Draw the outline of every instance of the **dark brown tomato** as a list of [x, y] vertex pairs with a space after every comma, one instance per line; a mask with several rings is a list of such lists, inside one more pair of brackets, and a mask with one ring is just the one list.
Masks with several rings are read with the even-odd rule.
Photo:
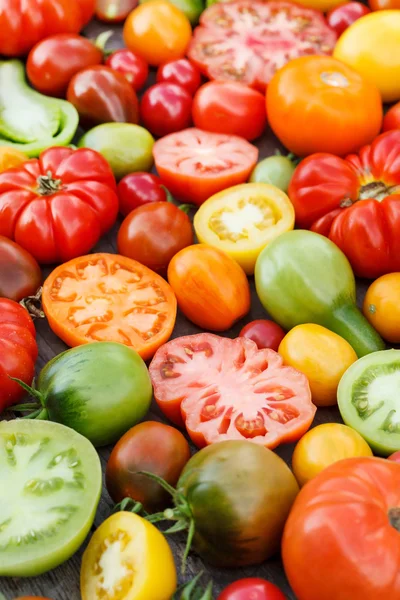
[[6, 237], [0, 235], [0, 297], [7, 298], [18, 302], [24, 298], [35, 294], [42, 282], [42, 274], [39, 266], [37, 262], [29, 252], [13, 241]]

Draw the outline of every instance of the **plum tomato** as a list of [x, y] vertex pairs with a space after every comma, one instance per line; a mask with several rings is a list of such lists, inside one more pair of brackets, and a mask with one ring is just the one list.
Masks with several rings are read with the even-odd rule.
[[163, 64], [158, 68], [156, 77], [157, 83], [165, 82], [172, 83], [179, 85], [182, 87], [193, 96], [201, 84], [201, 74], [198, 68], [186, 58], [182, 58], [177, 60], [171, 61]]
[[192, 99], [191, 95], [183, 88], [179, 85], [166, 82], [162, 82], [154, 85], [147, 89], [142, 98], [140, 106], [140, 114], [143, 125], [155, 136], [160, 137], [176, 132], [189, 127], [191, 123]]
[[285, 331], [277, 324], [271, 320], [259, 319], [251, 322], [244, 326], [240, 332], [238, 337], [243, 337], [253, 340], [257, 345], [258, 349], [268, 348], [277, 352], [280, 344], [285, 335]]
[[225, 440], [248, 440], [273, 449], [281, 443], [297, 441], [311, 425], [316, 409], [312, 403], [308, 381], [304, 374], [291, 367], [283, 366], [283, 359], [275, 352], [268, 349], [259, 350], [254, 341], [241, 337], [233, 340], [207, 333], [203, 333], [174, 339], [160, 348], [154, 357], [149, 369], [154, 389], [154, 396], [162, 411], [177, 425], [184, 423], [193, 442], [200, 447]]
[[150, 173], [144, 172], [136, 172], [127, 175], [120, 180], [118, 187], [119, 209], [122, 215], [127, 216], [132, 210], [149, 203], [167, 201], [167, 193], [163, 187], [160, 179], [156, 176]]
[[149, 74], [149, 69], [147, 64], [143, 58], [137, 54], [127, 49], [121, 49], [112, 53], [107, 59], [105, 63], [111, 69], [124, 75], [136, 92], [142, 89], [146, 82]]
[[286, 596], [281, 592], [277, 586], [261, 578], [245, 578], [231, 584], [218, 596], [217, 600], [286, 600]]
[[357, 20], [371, 11], [366, 5], [356, 1], [352, 1], [340, 4], [328, 12], [327, 17], [327, 24], [337, 33], [338, 37], [351, 25]]
[[128, 431], [119, 441], [114, 448], [107, 463], [106, 476], [107, 489], [112, 499], [118, 503], [128, 497], [143, 504], [144, 509], [148, 512], [154, 512], [164, 509], [171, 500], [170, 495], [157, 483], [148, 477], [136, 474], [139, 470], [152, 473], [162, 478], [171, 485], [175, 486], [184, 467], [190, 457], [190, 449], [188, 443], [180, 431], [170, 426], [154, 421], [149, 421], [137, 425]]
[[400, 129], [400, 102], [398, 102], [389, 109], [385, 115], [383, 120], [383, 124], [382, 131], [385, 132], [395, 129]]
[[33, 296], [37, 291], [42, 281], [42, 274], [39, 265], [32, 255], [18, 244], [14, 242], [10, 239], [0, 235], [0, 297], [8, 298], [17, 302], [28, 296]]

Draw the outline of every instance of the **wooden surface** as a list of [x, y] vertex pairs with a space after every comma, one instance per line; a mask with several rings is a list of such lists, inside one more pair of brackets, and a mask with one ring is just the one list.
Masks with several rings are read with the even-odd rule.
[[[47, 596], [53, 600], [80, 600], [79, 577], [82, 554], [88, 539], [81, 550], [62, 566], [40, 577], [28, 579], [8, 578], [0, 578], [0, 591], [10, 600], [16, 596], [31, 595]], [[278, 585], [287, 596], [288, 600], [296, 600], [287, 582], [279, 556], [260, 566], [245, 569], [225, 570], [212, 568], [202, 562], [202, 560], [192, 554], [189, 559], [185, 580], [189, 580], [202, 569], [206, 574], [204, 580], [208, 577], [214, 580], [214, 598], [229, 583], [243, 577], [262, 577]], [[39, 350], [38, 371], [52, 358], [67, 348], [51, 331], [45, 319], [36, 322]], [[252, 320], [267, 317], [256, 295], [253, 280], [251, 280], [252, 300], [251, 310], [245, 319], [225, 334], [228, 337], [236, 337], [244, 324]], [[93, 531], [111, 514], [112, 503], [104, 487], [94, 524]], [[275, 150], [281, 147], [271, 133], [267, 132], [259, 144], [261, 158], [274, 154]], [[185, 319], [183, 315], [179, 314], [172, 338], [199, 332], [198, 328]], [[342, 422], [337, 408], [323, 409], [319, 407], [313, 425], [334, 421]], [[118, 227], [117, 223], [112, 232], [97, 245], [94, 251], [116, 252], [115, 238]], [[184, 538], [179, 534], [168, 538], [179, 565], [184, 546]], [[293, 444], [279, 447], [276, 451], [290, 466]], [[88, 37], [95, 37], [100, 31], [110, 28], [93, 21], [86, 31]], [[115, 27], [115, 33], [108, 46], [115, 49], [122, 46], [121, 28]], [[148, 420], [164, 420], [154, 402]], [[104, 468], [110, 453], [110, 448], [100, 450], [100, 457]], [[363, 282], [358, 284], [358, 299], [361, 304], [367, 285]], [[49, 268], [43, 274], [49, 273]]]

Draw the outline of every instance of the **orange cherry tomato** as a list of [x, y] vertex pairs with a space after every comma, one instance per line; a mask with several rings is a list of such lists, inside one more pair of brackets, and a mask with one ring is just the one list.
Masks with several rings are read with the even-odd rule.
[[188, 18], [172, 3], [166, 0], [152, 0], [141, 5], [131, 12], [125, 23], [123, 35], [126, 46], [132, 51], [143, 57], [150, 65], [158, 66], [166, 62], [182, 58], [185, 54], [191, 38], [192, 30]]
[[365, 298], [363, 306], [363, 311], [365, 316], [371, 324], [386, 341], [393, 343], [400, 343], [400, 273], [397, 272], [384, 275], [375, 280], [368, 289]]
[[391, 9], [400, 9], [400, 0], [369, 0], [369, 2], [368, 3], [372, 11], [384, 10]]
[[[400, 129], [400, 101], [390, 108], [384, 117], [383, 122], [382, 131], [384, 132], [396, 129]], [[400, 9], [400, 4], [399, 7]]]
[[19, 166], [25, 162], [27, 162], [29, 159], [25, 154], [11, 147], [7, 146], [0, 146], [0, 172], [6, 171], [11, 168]]

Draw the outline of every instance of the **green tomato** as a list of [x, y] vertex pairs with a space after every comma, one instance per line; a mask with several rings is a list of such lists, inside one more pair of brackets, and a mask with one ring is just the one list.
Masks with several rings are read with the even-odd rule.
[[132, 172], [143, 171], [150, 171], [153, 164], [153, 160], [152, 151], [154, 143], [154, 139], [150, 133], [145, 129], [137, 125], [126, 123], [106, 123], [97, 126], [85, 133], [78, 143], [78, 147], [88, 147], [101, 153], [109, 163], [117, 180]]
[[260, 183], [266, 183], [274, 185], [286, 193], [287, 193], [289, 185], [295, 169], [295, 167], [288, 157], [276, 155], [266, 158], [257, 164], [250, 176], [249, 182]]
[[36, 576], [56, 567], [71, 557], [83, 543], [92, 525], [101, 493], [102, 481], [101, 465], [97, 453], [90, 442], [82, 436], [62, 425], [43, 421], [17, 420], [0, 422], [0, 471], [1, 475], [0, 496], [0, 575], [21, 577]]
[[[204, 11], [205, 7], [204, 0], [168, 0], [184, 13], [191, 23], [192, 25], [196, 25], [198, 23], [200, 15]], [[139, 4], [143, 4], [152, 0], [140, 0]]]

